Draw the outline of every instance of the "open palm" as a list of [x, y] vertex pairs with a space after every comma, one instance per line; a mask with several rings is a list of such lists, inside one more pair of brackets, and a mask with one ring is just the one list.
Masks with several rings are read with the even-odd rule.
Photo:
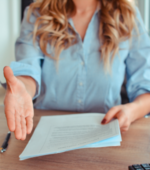
[[4, 68], [4, 74], [7, 84], [7, 89], [4, 102], [5, 108], [5, 113], [9, 130], [12, 131], [14, 131], [16, 139], [25, 140], [27, 134], [31, 133], [33, 126], [33, 117], [34, 113], [33, 108], [32, 98], [29, 93], [28, 93], [24, 84], [18, 79], [14, 76], [12, 71], [10, 67], [9, 68], [8, 66]]

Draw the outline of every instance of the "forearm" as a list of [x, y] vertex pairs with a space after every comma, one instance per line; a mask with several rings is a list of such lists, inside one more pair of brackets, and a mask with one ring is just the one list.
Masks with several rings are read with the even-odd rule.
[[132, 103], [133, 107], [134, 107], [134, 111], [132, 115], [131, 114], [131, 118], [132, 122], [138, 119], [143, 117], [147, 114], [150, 113], [150, 94], [148, 93], [144, 94], [143, 94], [137, 97]]
[[36, 92], [36, 82], [32, 77], [28, 76], [17, 76], [16, 78], [20, 80], [25, 86], [28, 93], [29, 93], [32, 98], [33, 98]]

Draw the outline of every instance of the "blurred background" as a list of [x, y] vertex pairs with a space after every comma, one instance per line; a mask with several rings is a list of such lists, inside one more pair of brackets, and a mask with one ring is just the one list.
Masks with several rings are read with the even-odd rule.
[[[21, 20], [22, 12], [24, 8], [24, 4], [25, 5], [31, 0], [0, 0], [1, 5], [0, 6], [0, 80], [1, 82], [5, 82], [5, 80], [3, 74], [3, 67], [7, 65], [10, 65], [11, 61], [13, 61], [15, 60], [14, 49], [14, 45], [16, 40], [19, 35], [20, 29]], [[137, 0], [137, 2], [136, 2], [141, 12], [145, 25], [145, 27], [149, 33], [150, 27], [150, 0]]]

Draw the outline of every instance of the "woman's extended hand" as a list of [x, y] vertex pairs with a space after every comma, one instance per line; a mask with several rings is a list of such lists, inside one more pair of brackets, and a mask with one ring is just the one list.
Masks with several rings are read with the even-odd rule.
[[7, 84], [7, 89], [4, 101], [5, 109], [5, 113], [9, 130], [14, 132], [15, 134], [16, 139], [21, 140], [25, 140], [26, 138], [26, 134], [30, 134], [32, 130], [33, 126], [33, 117], [34, 113], [33, 108], [32, 98], [31, 96], [26, 89], [26, 88], [23, 82], [18, 79], [14, 76], [12, 71], [10, 67], [6, 66], [4, 69], [4, 74]]
[[111, 108], [107, 113], [101, 123], [104, 124], [106, 124], [110, 122], [113, 118], [117, 118], [119, 120], [119, 124], [121, 132], [125, 132], [128, 131], [129, 128], [131, 123], [133, 122], [133, 114], [134, 114], [136, 109], [136, 105], [133, 103], [128, 103], [130, 104], [120, 105], [116, 106]]

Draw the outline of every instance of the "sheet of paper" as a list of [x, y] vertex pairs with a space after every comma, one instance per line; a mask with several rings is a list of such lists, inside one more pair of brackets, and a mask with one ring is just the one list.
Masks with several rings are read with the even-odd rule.
[[[27, 159], [27, 158], [39, 156], [62, 152], [83, 147], [86, 147], [86, 145], [93, 144], [93, 147], [94, 147], [93, 143], [102, 141], [116, 136], [120, 136], [120, 132], [118, 120], [114, 120], [108, 124], [106, 125], [102, 125], [99, 123], [103, 120], [104, 114], [96, 113], [88, 113], [86, 114], [63, 115], [61, 116], [47, 116], [41, 117], [40, 121], [33, 134], [25, 149], [21, 155], [19, 156], [20, 160]], [[107, 145], [109, 145], [107, 143], [112, 142], [108, 140], [109, 141], [105, 141]], [[98, 148], [98, 143], [94, 146]], [[100, 144], [104, 146], [104, 143]], [[92, 147], [92, 145], [90, 146], [87, 147]], [[118, 142], [120, 141], [115, 141]]]
[[122, 142], [121, 135], [114, 137], [101, 141], [97, 142], [84, 146], [84, 147], [88, 147], [86, 148], [91, 147], [101, 147], [116, 146], [120, 146], [120, 144], [121, 140]]

